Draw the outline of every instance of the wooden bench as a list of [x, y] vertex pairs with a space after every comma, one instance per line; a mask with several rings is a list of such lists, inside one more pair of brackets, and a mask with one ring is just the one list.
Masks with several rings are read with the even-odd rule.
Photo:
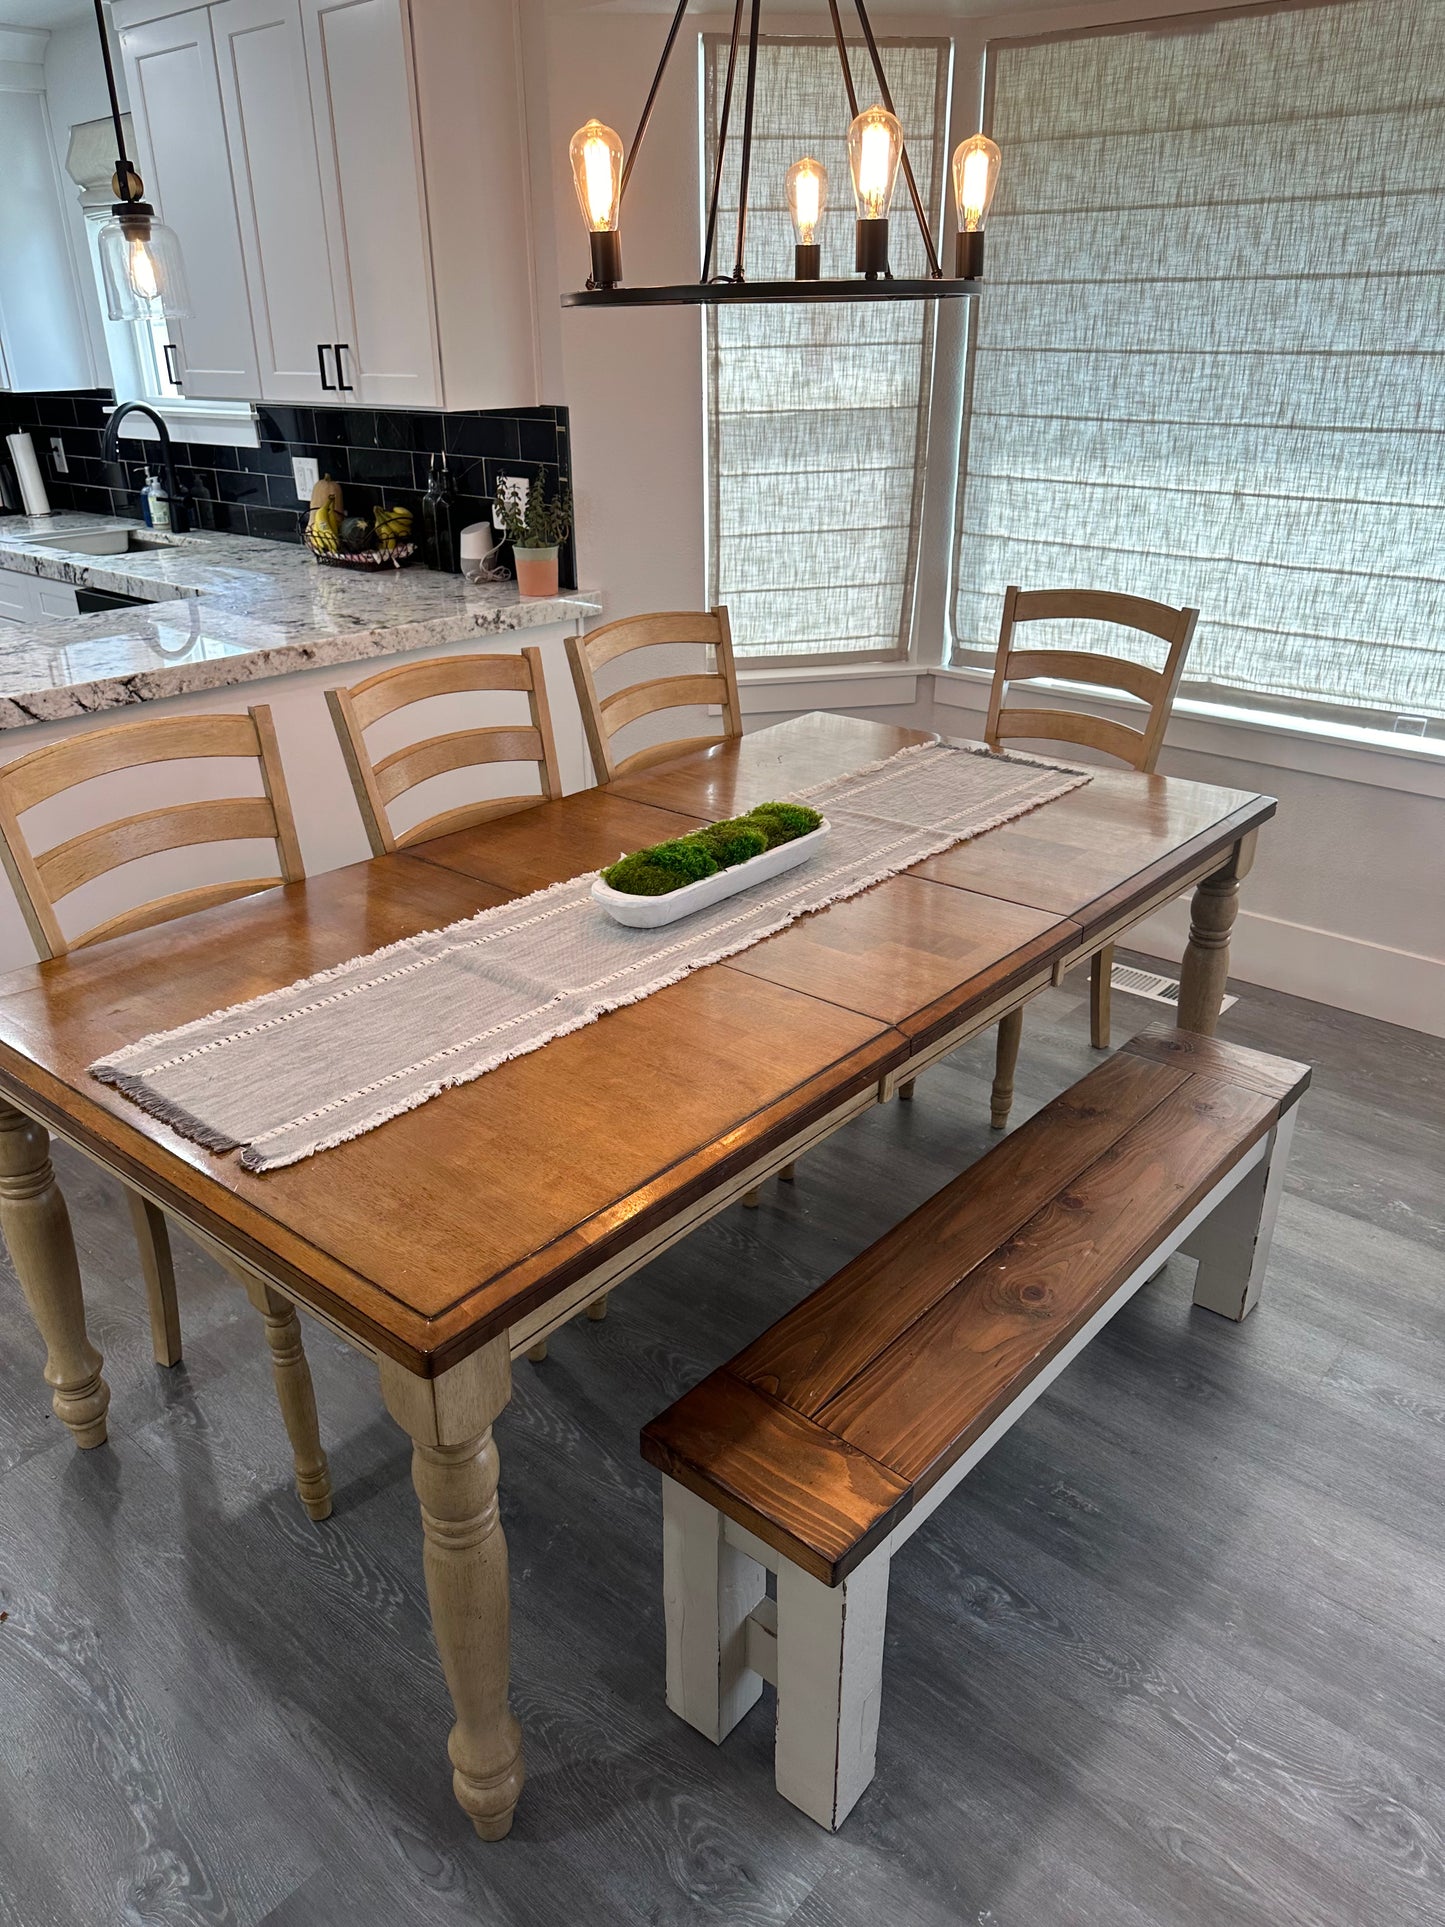
[[1241, 1320], [1258, 1300], [1298, 1099], [1310, 1080], [1307, 1067], [1173, 1029], [1142, 1034], [1034, 1117], [643, 1430], [643, 1455], [663, 1472], [668, 1706], [717, 1743], [757, 1700], [765, 1679], [777, 1688], [777, 1789], [824, 1826], [837, 1827], [873, 1777], [890, 1557], [1106, 1323], [1181, 1248], [1198, 1260], [1194, 1303]]

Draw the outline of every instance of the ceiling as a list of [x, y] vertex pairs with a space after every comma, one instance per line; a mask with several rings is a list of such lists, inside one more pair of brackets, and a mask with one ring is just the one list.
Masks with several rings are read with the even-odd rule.
[[6, 27], [51, 29], [93, 16], [93, 4], [87, 4], [87, 0], [0, 0], [0, 28]]

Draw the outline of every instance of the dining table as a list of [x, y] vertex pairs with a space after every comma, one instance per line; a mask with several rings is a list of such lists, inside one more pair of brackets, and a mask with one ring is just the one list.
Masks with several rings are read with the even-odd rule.
[[[483, 1839], [507, 1833], [523, 1784], [522, 1735], [509, 1707], [509, 1590], [494, 1427], [511, 1394], [511, 1361], [707, 1221], [1182, 892], [1194, 891], [1177, 1021], [1208, 1034], [1219, 1016], [1239, 888], [1274, 799], [1171, 777], [1097, 768], [1082, 787], [920, 863], [338, 1146], [264, 1173], [186, 1138], [89, 1073], [105, 1053], [610, 862], [619, 855], [861, 769], [933, 735], [832, 713], [802, 716], [396, 854], [341, 868], [7, 975], [0, 983], [0, 1226], [44, 1348], [53, 1409], [82, 1449], [104, 1445], [109, 1391], [90, 1335], [71, 1224], [49, 1157], [52, 1133], [100, 1166], [218, 1258], [279, 1321], [299, 1307], [376, 1361], [384, 1404], [410, 1439], [432, 1625], [455, 1715], [449, 1746], [455, 1795]], [[309, 1378], [277, 1355], [278, 1384], [291, 1369], [293, 1444], [308, 1425]], [[313, 1495], [329, 1478], [317, 1443], [308, 1470]]]

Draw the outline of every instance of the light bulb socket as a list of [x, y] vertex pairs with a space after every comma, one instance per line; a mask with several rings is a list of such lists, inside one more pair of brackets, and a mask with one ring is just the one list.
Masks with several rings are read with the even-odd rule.
[[985, 237], [983, 230], [970, 231], [960, 230], [956, 238], [956, 276], [961, 279], [982, 279], [984, 265]]
[[147, 242], [151, 239], [154, 210], [150, 204], [140, 200], [118, 202], [112, 208], [112, 214], [117, 220], [127, 239], [132, 241]]
[[622, 281], [621, 237], [619, 231], [594, 231], [589, 234], [591, 250], [592, 273], [589, 285], [596, 290], [618, 287]]
[[795, 279], [802, 281], [818, 281], [821, 277], [821, 244], [797, 242], [795, 246]]
[[889, 221], [885, 218], [859, 218], [856, 222], [855, 266], [857, 270], [871, 280], [886, 275], [888, 271], [888, 245]]

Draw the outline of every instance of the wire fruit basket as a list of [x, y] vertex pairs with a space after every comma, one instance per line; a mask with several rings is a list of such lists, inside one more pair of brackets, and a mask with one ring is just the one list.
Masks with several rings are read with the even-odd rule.
[[418, 546], [414, 541], [400, 542], [388, 547], [351, 551], [323, 546], [308, 531], [302, 536], [306, 546], [318, 562], [325, 565], [365, 570], [399, 569], [415, 555]]

